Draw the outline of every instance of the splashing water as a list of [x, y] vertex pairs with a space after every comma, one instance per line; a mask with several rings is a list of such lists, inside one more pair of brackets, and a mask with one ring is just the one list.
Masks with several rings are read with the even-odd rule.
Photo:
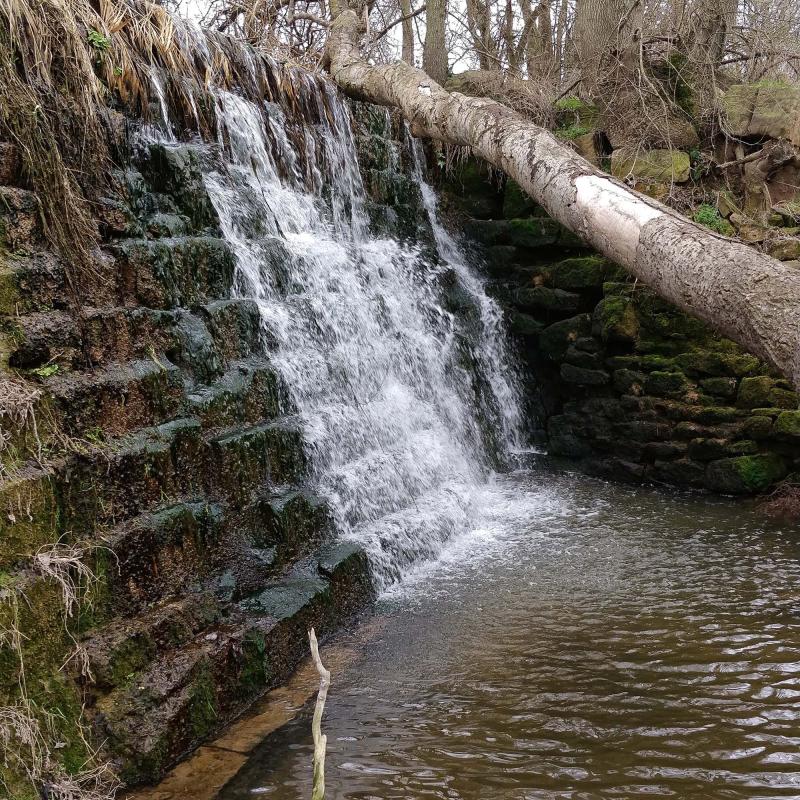
[[[216, 91], [218, 136], [224, 152], [223, 165], [205, 172], [204, 179], [224, 233], [237, 258], [236, 294], [258, 302], [265, 339], [287, 394], [287, 413], [295, 414], [303, 428], [315, 490], [326, 498], [341, 536], [364, 544], [380, 589], [392, 585], [416, 562], [435, 557], [449, 538], [474, 527], [480, 487], [492, 480], [492, 468], [520, 444], [519, 394], [504, 346], [500, 313], [470, 269], [456, 243], [438, 223], [434, 191], [424, 182], [418, 153], [415, 170], [440, 256], [432, 259], [424, 247], [370, 234], [349, 109], [328, 82], [304, 75], [304, 108], [300, 125], [277, 103], [256, 104], [231, 93]], [[467, 299], [472, 321], [466, 324], [442, 306], [442, 286], [454, 284]]]

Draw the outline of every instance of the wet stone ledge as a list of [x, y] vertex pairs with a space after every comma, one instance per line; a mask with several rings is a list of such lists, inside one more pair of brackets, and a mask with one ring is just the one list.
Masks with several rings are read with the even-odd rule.
[[[375, 594], [366, 555], [352, 544], [337, 544], [325, 502], [308, 489], [304, 438], [271, 357], [255, 303], [233, 296], [235, 257], [223, 238], [199, 169], [214, 153], [205, 145], [152, 146], [117, 173], [117, 193], [101, 201], [97, 216], [104, 238], [97, 274], [84, 277], [77, 293], [70, 290], [69, 267], [45, 244], [36, 197], [25, 185], [10, 145], [3, 144], [0, 195], [0, 387], [4, 393], [0, 424], [0, 629], [20, 628], [20, 651], [0, 640], [0, 706], [18, 703], [20, 658], [24, 661], [28, 699], [53, 716], [54, 752], [66, 770], [78, 770], [96, 746], [128, 784], [155, 781], [188, 752], [221, 729], [266, 690], [284, 683], [307, 650], [307, 628], [314, 625], [322, 637], [346, 624], [373, 602]], [[67, 616], [60, 586], [42, 573], [40, 557], [54, 547], [86, 562], [98, 580], [78, 588], [83, 602]], [[0, 773], [18, 800], [35, 800], [28, 783], [5, 764]], [[377, 200], [374, 216], [411, 230], [418, 213], [397, 214]], [[406, 182], [396, 185], [413, 202]]]

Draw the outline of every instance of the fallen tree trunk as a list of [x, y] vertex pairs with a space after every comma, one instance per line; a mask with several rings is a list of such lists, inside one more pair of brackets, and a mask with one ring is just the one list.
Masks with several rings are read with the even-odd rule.
[[359, 99], [399, 108], [416, 135], [470, 147], [478, 155], [516, 180], [550, 215], [676, 306], [708, 323], [714, 329], [770, 363], [800, 387], [800, 271], [736, 241], [715, 234], [598, 170], [547, 131], [496, 101], [447, 92], [420, 70], [402, 62], [373, 67], [363, 59], [359, 45], [359, 18], [351, 9], [341, 12], [331, 25], [327, 46], [330, 74], [343, 91]]

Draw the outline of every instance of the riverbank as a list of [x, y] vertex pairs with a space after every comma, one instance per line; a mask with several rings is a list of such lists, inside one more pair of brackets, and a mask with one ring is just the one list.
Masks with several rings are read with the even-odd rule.
[[[323, 728], [328, 736], [327, 796], [337, 800], [353, 796], [461, 798], [665, 797], [746, 799], [796, 796], [800, 767], [794, 755], [793, 733], [800, 710], [800, 627], [795, 586], [800, 574], [800, 549], [792, 528], [763, 522], [750, 503], [626, 486], [588, 479], [541, 459], [534, 468], [503, 479], [482, 524], [449, 544], [438, 561], [426, 565], [378, 602], [380, 629], [355, 649], [355, 658], [335, 669]], [[214, 797], [229, 800], [264, 796], [281, 800], [307, 795], [310, 789], [310, 704], [298, 711], [293, 719], [270, 733]], [[178, 794], [151, 797], [180, 800]]]

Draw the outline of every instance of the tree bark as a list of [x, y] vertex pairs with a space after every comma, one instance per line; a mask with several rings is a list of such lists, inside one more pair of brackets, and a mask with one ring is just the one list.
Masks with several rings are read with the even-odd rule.
[[414, 66], [414, 37], [411, 0], [400, 0], [399, 4], [401, 16], [403, 17], [402, 26], [402, 46], [401, 57], [407, 63]]
[[638, 46], [635, 38], [640, 27], [642, 6], [640, 0], [577, 0], [573, 35], [584, 86], [596, 96], [601, 83], [606, 83], [609, 74], [634, 72], [638, 66]]
[[472, 148], [474, 153], [508, 174], [555, 219], [680, 308], [707, 322], [710, 326], [776, 367], [800, 387], [800, 271], [728, 238], [716, 235], [598, 170], [547, 131], [495, 101], [449, 93], [423, 72], [402, 62], [374, 67], [363, 60], [359, 47], [359, 19], [353, 12], [345, 11], [332, 22], [327, 45], [331, 76], [346, 93], [373, 103], [398, 107], [410, 124], [412, 133]]
[[427, 74], [440, 84], [446, 83], [448, 71], [448, 56], [446, 42], [446, 26], [447, 0], [428, 0], [426, 12], [426, 27], [423, 48], [423, 67]]

